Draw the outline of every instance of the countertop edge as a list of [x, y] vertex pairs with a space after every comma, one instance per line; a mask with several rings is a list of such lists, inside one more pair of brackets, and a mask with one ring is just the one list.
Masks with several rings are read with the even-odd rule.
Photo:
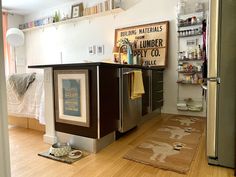
[[55, 68], [60, 68], [65, 67], [63, 68], [72, 67], [77, 67], [94, 66], [107, 66], [111, 67], [124, 68], [124, 67], [129, 68], [146, 69], [160, 70], [164, 70], [166, 68], [162, 66], [146, 66], [136, 65], [120, 64], [111, 63], [97, 62], [92, 62], [90, 63], [75, 63], [61, 64], [57, 64], [41, 65], [29, 65], [28, 68], [33, 68], [38, 69], [49, 68], [51, 67], [57, 69]]

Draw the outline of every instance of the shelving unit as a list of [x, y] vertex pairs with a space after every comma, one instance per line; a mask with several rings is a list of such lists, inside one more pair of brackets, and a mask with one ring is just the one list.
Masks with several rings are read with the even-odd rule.
[[202, 84], [198, 83], [192, 83], [182, 82], [184, 81], [180, 82], [177, 81], [178, 84], [189, 85], [196, 85], [200, 86]]
[[181, 111], [188, 111], [199, 112], [203, 110], [202, 101], [203, 100], [194, 99], [196, 100], [179, 100], [179, 102], [177, 104], [177, 109]]
[[188, 61], [190, 62], [191, 61], [196, 61], [203, 62], [203, 60], [202, 59], [192, 58], [194, 59], [185, 58], [183, 59], [178, 59], [179, 62], [183, 61], [181, 62]]
[[202, 23], [200, 22], [195, 23], [191, 24], [193, 23], [185, 23], [178, 25], [179, 29], [180, 27], [184, 27], [195, 26], [202, 25]]
[[203, 34], [192, 34], [194, 35], [189, 35], [181, 36], [177, 36], [180, 38], [184, 38], [197, 36], [201, 36]]
[[[180, 111], [186, 111], [199, 112], [203, 111], [203, 102], [204, 100], [202, 96], [202, 90], [200, 86], [202, 82], [202, 63], [203, 63], [201, 50], [203, 42], [202, 27], [202, 21], [204, 18], [204, 12], [189, 14], [178, 16], [178, 21], [177, 25], [178, 29], [178, 49], [179, 53], [178, 58], [178, 67], [177, 72], [178, 76], [177, 85], [177, 109]], [[195, 22], [188, 20], [194, 16]]]
[[202, 73], [202, 71], [177, 71], [180, 73], [190, 75], [198, 73]]
[[115, 15], [124, 11], [122, 8], [115, 8], [117, 9], [113, 9], [109, 11], [106, 11], [104, 12], [91, 15], [84, 16], [76, 18], [73, 18], [57, 22], [53, 23], [50, 23], [45, 25], [32, 27], [32, 28], [23, 29], [22, 31], [25, 32], [31, 31], [39, 29], [41, 29], [53, 26], [58, 26], [64, 24], [75, 23], [81, 21], [94, 19], [93, 18], [103, 17], [101, 16]]

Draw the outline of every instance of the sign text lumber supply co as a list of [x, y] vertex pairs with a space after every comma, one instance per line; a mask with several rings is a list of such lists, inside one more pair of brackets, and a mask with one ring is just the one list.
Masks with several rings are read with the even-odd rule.
[[133, 55], [136, 56], [141, 56], [141, 57], [143, 61], [143, 65], [154, 66], [160, 66], [165, 67], [167, 62], [168, 44], [168, 40], [169, 22], [167, 21], [163, 21], [165, 22], [161, 22], [155, 23], [142, 25], [117, 29], [115, 31], [115, 45], [120, 45], [116, 42], [123, 38], [128, 38], [131, 43], [133, 43]]

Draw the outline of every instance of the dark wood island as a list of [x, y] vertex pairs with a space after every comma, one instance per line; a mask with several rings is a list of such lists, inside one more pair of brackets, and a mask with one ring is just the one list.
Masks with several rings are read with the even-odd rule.
[[[115, 140], [115, 132], [119, 129], [120, 113], [120, 70], [123, 68], [131, 68], [135, 70], [142, 70], [145, 93], [142, 97], [141, 107], [143, 116], [147, 115], [158, 109], [160, 109], [163, 104], [163, 68], [144, 67], [136, 65], [126, 65], [107, 63], [98, 62], [96, 63], [79, 63], [71, 64], [43, 65], [29, 66], [29, 68], [39, 68], [44, 69], [45, 87], [45, 94], [46, 100], [45, 105], [46, 133], [44, 136], [45, 141], [51, 143], [58, 141], [68, 141], [76, 146], [89, 151], [94, 152], [98, 151]], [[65, 114], [65, 107], [68, 106], [67, 114]], [[80, 109], [76, 109], [76, 105], [81, 106]], [[83, 105], [85, 105], [86, 109], [83, 109]], [[83, 115], [87, 115], [84, 119]], [[79, 93], [78, 91], [77, 87], [79, 87]]]

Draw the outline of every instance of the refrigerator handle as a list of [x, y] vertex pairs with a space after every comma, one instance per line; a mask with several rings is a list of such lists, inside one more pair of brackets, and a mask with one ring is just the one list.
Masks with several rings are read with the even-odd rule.
[[219, 77], [209, 77], [205, 79], [208, 81], [213, 82], [217, 82], [217, 84], [220, 84], [220, 80], [221, 81]]

